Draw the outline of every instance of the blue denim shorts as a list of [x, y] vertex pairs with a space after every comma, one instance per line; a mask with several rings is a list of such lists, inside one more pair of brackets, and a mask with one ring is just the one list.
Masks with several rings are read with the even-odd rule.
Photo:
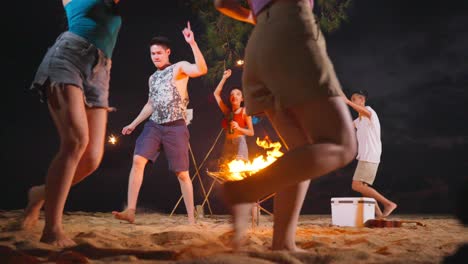
[[105, 56], [103, 52], [90, 43], [85, 39], [73, 33], [67, 31], [61, 34], [57, 39], [53, 46], [49, 48], [38, 69], [30, 89], [38, 92], [43, 102], [47, 100], [46, 96], [48, 87], [63, 87], [66, 85], [73, 85], [83, 89], [86, 107], [97, 107], [108, 108], [109, 86], [110, 78], [111, 60]]
[[223, 148], [222, 159], [225, 161], [231, 161], [235, 159], [239, 159], [247, 161], [248, 159], [248, 148], [245, 136], [240, 136], [235, 138], [229, 139], [226, 138], [224, 144]]
[[184, 119], [180, 119], [166, 124], [158, 124], [151, 120], [147, 121], [142, 132], [137, 139], [134, 152], [134, 155], [139, 155], [149, 160], [154, 163], [162, 150], [165, 152], [169, 165], [169, 169], [174, 172], [189, 171], [189, 132]]

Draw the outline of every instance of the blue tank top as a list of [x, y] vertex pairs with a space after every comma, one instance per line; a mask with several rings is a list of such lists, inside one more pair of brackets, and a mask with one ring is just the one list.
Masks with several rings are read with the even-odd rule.
[[86, 39], [93, 44], [104, 53], [106, 57], [111, 58], [120, 28], [121, 24], [121, 17], [114, 11], [104, 3], [104, 0], [71, 0], [65, 7], [68, 23], [69, 31]]

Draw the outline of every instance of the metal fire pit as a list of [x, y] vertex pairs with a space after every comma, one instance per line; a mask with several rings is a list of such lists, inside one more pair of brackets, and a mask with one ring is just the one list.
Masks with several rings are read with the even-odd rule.
[[[231, 179], [231, 177], [227, 176], [231, 173], [230, 172], [224, 171], [219, 171], [215, 172], [207, 170], [206, 171], [207, 175], [211, 177], [218, 182], [222, 184], [223, 183], [229, 181], [237, 181], [237, 179], [235, 180]], [[246, 172], [240, 172], [240, 174], [242, 178], [243, 179], [250, 176], [251, 175], [249, 172], [245, 171]]]

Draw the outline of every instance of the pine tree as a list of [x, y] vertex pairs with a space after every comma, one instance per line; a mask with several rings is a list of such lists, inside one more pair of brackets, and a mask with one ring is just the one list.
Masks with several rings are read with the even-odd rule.
[[[205, 78], [209, 83], [215, 83], [222, 75], [224, 70], [235, 66], [237, 61], [243, 59], [244, 51], [246, 45], [253, 26], [249, 24], [240, 22], [225, 16], [218, 12], [215, 8], [212, 0], [191, 0], [190, 3], [192, 9], [199, 17], [205, 28], [205, 32], [201, 35], [201, 45], [209, 67], [209, 71]], [[323, 32], [330, 33], [336, 31], [347, 18], [346, 12], [351, 3], [351, 0], [315, 0], [315, 5], [314, 10], [321, 28]], [[243, 0], [241, 4], [248, 8], [247, 2]]]

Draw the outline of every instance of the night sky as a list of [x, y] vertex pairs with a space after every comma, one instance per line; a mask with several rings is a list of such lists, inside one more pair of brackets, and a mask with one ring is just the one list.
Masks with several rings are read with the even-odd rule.
[[[461, 185], [467, 181], [468, 169], [468, 1], [460, 0], [446, 1], [354, 0], [349, 11], [349, 20], [336, 32], [327, 35], [327, 48], [346, 94], [355, 89], [367, 89], [371, 98], [368, 103], [379, 115], [382, 128], [383, 153], [375, 187], [400, 206], [395, 213], [453, 213], [454, 200]], [[39, 102], [38, 96], [28, 91], [36, 69], [47, 49], [67, 26], [61, 1], [13, 1], [10, 9], [4, 9], [7, 24], [4, 31], [3, 74], [3, 118], [1, 162], [2, 166], [2, 190], [0, 194], [0, 210], [21, 209], [26, 205], [26, 193], [29, 187], [43, 182], [50, 161], [58, 148], [58, 137], [45, 104]], [[192, 54], [181, 33], [187, 20], [191, 20], [196, 39], [203, 35], [203, 28], [195, 13], [180, 1], [135, 1], [121, 0], [123, 24], [113, 58], [110, 104], [119, 110], [109, 115], [108, 133], [119, 134], [122, 128], [135, 118], [147, 100], [148, 78], [155, 70], [149, 56], [148, 41], [155, 35], [167, 35], [174, 43], [171, 60], [175, 62], [181, 60], [193, 61]], [[65, 210], [102, 211], [120, 210], [125, 205], [128, 179], [135, 140], [143, 128], [141, 124], [131, 136], [120, 137], [117, 145], [107, 145], [102, 163], [98, 170], [83, 182], [72, 189]], [[190, 108], [194, 108], [194, 119], [190, 127], [191, 143], [197, 162], [201, 162], [220, 130], [221, 114], [212, 96], [215, 85], [210, 85], [199, 78], [189, 81]], [[163, 154], [154, 165], [148, 165], [139, 198], [139, 207], [144, 210], [170, 213], [180, 194], [179, 183], [171, 172]], [[350, 187], [356, 161], [347, 166], [312, 183], [303, 208], [303, 214], [330, 213], [330, 197], [359, 196]], [[260, 122], [255, 126], [256, 136], [277, 138], [266, 119], [260, 116]], [[210, 199], [215, 213], [227, 213], [220, 197], [219, 185]], [[235, 69], [225, 88], [225, 92], [241, 83], [241, 69]], [[201, 189], [197, 180], [194, 184], [196, 205], [202, 201]], [[210, 166], [220, 153], [222, 144], [217, 144], [209, 162]], [[251, 154], [258, 152], [253, 137], [248, 139]], [[212, 180], [202, 172], [202, 177], [206, 187]], [[177, 212], [185, 212], [182, 204]]]

